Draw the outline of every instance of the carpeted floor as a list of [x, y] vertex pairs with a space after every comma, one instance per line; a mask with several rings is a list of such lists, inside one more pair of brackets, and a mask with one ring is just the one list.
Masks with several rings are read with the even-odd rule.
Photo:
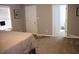
[[79, 39], [73, 39], [61, 38], [47, 37], [36, 37], [37, 41], [37, 46], [38, 46], [36, 50], [36, 53], [39, 54], [70, 54], [79, 53]]

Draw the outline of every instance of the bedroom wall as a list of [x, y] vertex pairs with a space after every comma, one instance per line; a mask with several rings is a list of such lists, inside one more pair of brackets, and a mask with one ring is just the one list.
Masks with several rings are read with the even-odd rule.
[[[3, 6], [9, 6], [11, 10], [11, 16], [12, 26], [12, 30], [15, 31], [25, 31], [25, 27], [24, 14], [24, 10], [23, 5], [11, 4], [10, 5], [6, 4]], [[15, 19], [14, 16], [14, 9], [19, 9], [20, 13], [20, 18], [19, 19]]]
[[79, 7], [79, 5], [68, 5], [68, 30], [67, 28], [68, 33], [67, 31], [68, 35], [70, 35], [68, 34], [79, 36], [79, 16], [76, 16], [76, 8]]
[[26, 28], [25, 19], [25, 6], [24, 5], [20, 5], [21, 7], [21, 16], [22, 22], [23, 26], [22, 24], [23, 30], [25, 32], [26, 32]]

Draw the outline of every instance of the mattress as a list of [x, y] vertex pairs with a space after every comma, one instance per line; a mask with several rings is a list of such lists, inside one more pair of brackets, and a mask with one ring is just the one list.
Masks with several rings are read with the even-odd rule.
[[29, 53], [30, 50], [37, 47], [36, 44], [37, 46], [35, 38], [33, 37], [32, 33], [26, 33], [28, 32], [23, 33], [25, 32], [20, 32], [8, 31], [4, 32], [6, 31], [1, 31], [0, 34], [0, 53], [4, 53], [13, 54], [22, 54], [27, 53], [25, 54]]

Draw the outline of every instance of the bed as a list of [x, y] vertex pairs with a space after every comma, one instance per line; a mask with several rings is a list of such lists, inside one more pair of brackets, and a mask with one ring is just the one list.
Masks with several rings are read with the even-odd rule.
[[32, 34], [33, 33], [26, 33], [28, 32], [23, 33], [25, 32], [21, 32], [7, 31], [1, 31], [0, 34], [0, 54], [27, 54], [35, 51], [36, 47], [36, 41]]

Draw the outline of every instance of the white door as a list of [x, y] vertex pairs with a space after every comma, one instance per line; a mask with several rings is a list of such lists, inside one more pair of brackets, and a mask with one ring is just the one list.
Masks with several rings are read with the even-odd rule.
[[33, 33], [37, 33], [37, 25], [36, 12], [36, 6], [32, 5], [33, 6], [25, 6], [25, 11], [26, 23], [26, 31], [29, 32]]

